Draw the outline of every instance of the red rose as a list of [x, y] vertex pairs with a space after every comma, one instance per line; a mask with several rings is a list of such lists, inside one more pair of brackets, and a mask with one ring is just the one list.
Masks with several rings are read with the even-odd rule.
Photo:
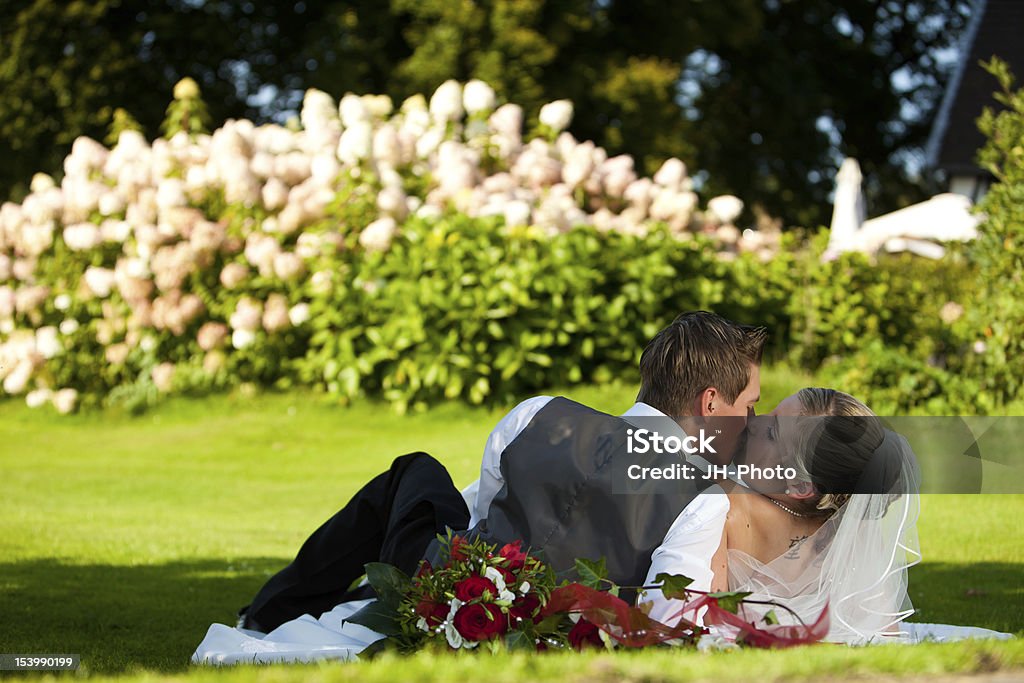
[[463, 561], [467, 559], [467, 557], [462, 549], [467, 543], [464, 537], [458, 536], [453, 536], [450, 547], [450, 559], [454, 561]]
[[478, 641], [490, 639], [505, 632], [507, 628], [507, 620], [496, 605], [476, 603], [461, 606], [454, 616], [454, 626], [462, 637], [471, 641]]
[[507, 567], [512, 570], [517, 570], [523, 567], [528, 554], [521, 550], [521, 541], [517, 541], [504, 545], [499, 552], [500, 556], [507, 560]]
[[573, 627], [568, 634], [568, 640], [573, 648], [580, 650], [589, 645], [601, 647], [604, 644], [599, 635], [599, 630], [597, 626], [590, 622], [581, 618]]
[[515, 600], [509, 609], [510, 621], [514, 625], [516, 617], [525, 620], [531, 619], [535, 624], [541, 620], [541, 615], [539, 614], [540, 600], [534, 593], [530, 593]]
[[415, 574], [415, 578], [420, 578], [426, 575], [431, 574], [433, 570], [430, 562], [424, 559], [425, 560], [421, 560], [420, 564]]
[[496, 587], [492, 581], [484, 577], [477, 575], [473, 575], [455, 584], [454, 588], [456, 597], [463, 602], [468, 602], [473, 600], [482, 596], [485, 591], [489, 591], [492, 598], [497, 597], [498, 591]]
[[440, 625], [446, 618], [450, 610], [448, 605], [434, 602], [427, 599], [423, 599], [417, 605], [415, 609], [416, 614], [425, 619], [428, 625], [432, 627]]

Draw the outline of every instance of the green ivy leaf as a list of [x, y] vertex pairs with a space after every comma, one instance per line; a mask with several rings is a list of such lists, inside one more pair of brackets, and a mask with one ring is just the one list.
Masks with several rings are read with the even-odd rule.
[[607, 578], [608, 574], [605, 557], [597, 561], [582, 558], [575, 559], [575, 568], [579, 578], [579, 582], [584, 585], [595, 589], [600, 588]]
[[655, 581], [662, 583], [661, 590], [665, 598], [672, 599], [687, 599], [686, 588], [693, 584], [693, 580], [685, 575], [660, 573], [655, 576]]
[[504, 641], [506, 648], [510, 651], [514, 651], [518, 650], [525, 651], [533, 651], [536, 649], [534, 639], [529, 635], [521, 631], [517, 631], [509, 634], [505, 637]]
[[708, 594], [708, 597], [716, 599], [721, 608], [729, 612], [736, 613], [739, 605], [743, 600], [751, 595], [751, 592], [737, 591], [723, 591], [721, 592], [712, 592]]

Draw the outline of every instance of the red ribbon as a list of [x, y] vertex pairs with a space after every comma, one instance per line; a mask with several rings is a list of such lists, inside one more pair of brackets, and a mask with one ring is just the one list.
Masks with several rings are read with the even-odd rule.
[[576, 583], [554, 589], [542, 612], [544, 617], [563, 612], [578, 613], [585, 619], [600, 628], [625, 647], [644, 647], [675, 639], [692, 640], [704, 630], [683, 618], [673, 627], [653, 619], [640, 609], [605, 591], [601, 591]]
[[721, 607], [716, 598], [705, 595], [701, 595], [686, 604], [676, 617], [688, 613], [694, 614], [703, 607], [708, 608], [703, 619], [704, 625], [718, 625], [726, 627], [736, 642], [760, 648], [783, 648], [820, 642], [829, 632], [829, 611], [827, 603], [816, 621], [809, 625], [766, 625], [759, 627], [740, 616]]
[[827, 604], [813, 625], [767, 625], [760, 627], [721, 607], [716, 598], [702, 595], [687, 603], [672, 619], [674, 626], [654, 620], [640, 609], [605, 591], [601, 591], [576, 583], [554, 589], [541, 613], [542, 617], [564, 612], [578, 613], [625, 647], [644, 647], [676, 639], [692, 641], [705, 632], [703, 628], [684, 618], [684, 614], [697, 614], [700, 609], [707, 607], [703, 620], [705, 625], [717, 625], [726, 627], [737, 642], [759, 648], [783, 648], [819, 642], [827, 635], [829, 628], [829, 612]]

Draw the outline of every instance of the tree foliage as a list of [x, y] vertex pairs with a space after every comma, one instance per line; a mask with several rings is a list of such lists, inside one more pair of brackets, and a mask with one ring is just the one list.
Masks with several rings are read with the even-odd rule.
[[903, 171], [904, 161], [919, 150], [950, 65], [936, 59], [941, 50], [955, 45], [968, 13], [968, 0], [410, 0], [371, 1], [131, 0], [71, 1], [11, 0], [0, 7], [0, 154], [11, 161], [0, 170], [0, 196], [20, 194], [35, 170], [56, 171], [72, 140], [81, 133], [102, 139], [120, 106], [154, 136], [168, 95], [179, 78], [192, 76], [203, 90], [214, 124], [228, 117], [280, 118], [295, 110], [306, 87], [317, 87], [333, 94], [383, 92], [397, 98], [431, 90], [448, 78], [487, 80], [505, 100], [524, 104], [532, 117], [546, 101], [569, 97], [577, 106], [571, 132], [617, 152], [631, 152], [648, 172], [672, 155], [707, 173], [707, 193], [732, 192], [790, 224], [813, 224], [825, 220], [834, 171], [842, 155], [856, 155], [865, 171], [872, 211], [888, 210], [921, 190]]
[[969, 13], [969, 4], [960, 0], [764, 0], [753, 13], [759, 29], [757, 40], [699, 52], [690, 58], [691, 71], [687, 75], [703, 85], [690, 105], [699, 133], [698, 166], [709, 171], [711, 187], [720, 191], [743, 188], [742, 198], [758, 202], [789, 222], [807, 225], [827, 219], [821, 212], [834, 185], [834, 174], [843, 156], [857, 157], [865, 176], [865, 189], [870, 213], [880, 213], [921, 199], [926, 188], [907, 175], [906, 162], [920, 166], [923, 147], [953, 61], [940, 62], [942, 51], [956, 46]]
[[74, 139], [83, 134], [102, 140], [119, 106], [140, 123], [151, 137], [157, 135], [169, 94], [182, 75], [194, 76], [213, 105], [211, 114], [215, 120], [251, 113], [235, 89], [242, 79], [230, 67], [256, 55], [261, 42], [248, 39], [242, 23], [224, 9], [233, 3], [196, 3], [104, 0], [78, 0], [56, 3], [45, 0], [14, 0], [0, 4], [0, 154], [8, 161], [0, 171], [0, 196], [23, 194], [33, 171], [57, 172]]

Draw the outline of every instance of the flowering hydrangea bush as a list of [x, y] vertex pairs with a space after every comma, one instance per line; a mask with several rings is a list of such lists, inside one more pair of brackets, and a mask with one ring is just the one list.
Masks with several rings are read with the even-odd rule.
[[62, 413], [95, 402], [140, 410], [170, 392], [203, 392], [244, 384], [314, 387], [346, 401], [363, 396], [381, 396], [401, 410], [447, 399], [504, 401], [548, 387], [634, 376], [637, 354], [651, 336], [681, 310], [701, 308], [770, 326], [774, 347], [810, 370], [873, 339], [930, 363], [956, 352], [939, 308], [958, 299], [958, 292], [932, 292], [921, 283], [962, 281], [944, 276], [950, 263], [872, 263], [854, 256], [825, 264], [796, 239], [735, 228], [743, 203], [733, 196], [712, 197], [702, 210], [683, 162], [671, 158], [650, 178], [638, 175], [631, 158], [608, 153], [567, 133], [573, 105], [561, 100], [542, 107], [536, 127], [524, 136], [524, 114], [516, 104], [501, 104], [486, 83], [449, 81], [429, 98], [413, 96], [396, 110], [388, 97], [345, 95], [337, 105], [325, 92], [308, 91], [299, 119], [286, 126], [230, 120], [211, 134], [204, 133], [205, 110], [194, 82], [176, 87], [163, 137], [149, 142], [131, 125], [122, 125], [113, 149], [85, 137], [75, 141], [60, 180], [37, 174], [24, 201], [0, 205], [0, 396], [21, 396], [29, 406], [51, 405]]
[[[683, 163], [670, 158], [652, 178], [639, 177], [630, 156], [612, 157], [591, 142], [579, 142], [564, 130], [572, 118], [572, 104], [562, 100], [543, 107], [533, 139], [523, 139], [523, 109], [512, 103], [500, 105], [486, 83], [448, 81], [429, 98], [411, 97], [396, 111], [388, 97], [345, 95], [337, 105], [325, 92], [307, 91], [298, 124], [285, 126], [232, 119], [211, 134], [202, 133], [203, 110], [194, 82], [177, 87], [165, 129], [171, 137], [148, 141], [137, 130], [123, 129], [112, 149], [85, 137], [75, 141], [60, 182], [39, 173], [24, 201], [0, 206], [0, 382], [5, 395], [24, 395], [29, 406], [51, 403], [63, 413], [74, 409], [80, 397], [138, 405], [165, 391], [215, 388], [242, 381], [319, 384], [346, 397], [368, 390], [386, 393], [433, 371], [440, 395], [468, 395], [476, 401], [491, 393], [494, 371], [511, 376], [525, 363], [545, 367], [545, 359], [507, 363], [465, 376], [461, 371], [476, 363], [475, 340], [450, 339], [445, 368], [374, 372], [381, 360], [414, 345], [422, 334], [447, 335], [451, 328], [411, 329], [411, 336], [368, 354], [384, 337], [370, 308], [408, 274], [392, 271], [424, 266], [394, 257], [397, 240], [415, 251], [417, 240], [442, 240], [426, 249], [434, 254], [458, 241], [464, 227], [480, 248], [501, 249], [500, 259], [484, 259], [489, 268], [517, 259], [506, 237], [538, 244], [584, 226], [590, 235], [643, 238], [653, 231], [683, 238], [692, 230], [714, 232], [721, 244], [735, 245], [740, 236], [733, 224], [743, 206], [736, 197], [716, 197], [702, 212]], [[474, 324], [485, 327], [513, 314], [515, 294], [488, 307]], [[445, 289], [475, 286], [456, 272], [437, 278]], [[392, 301], [391, 314], [416, 317], [417, 312]], [[588, 260], [597, 266], [601, 244], [590, 243]], [[401, 403], [417, 398], [417, 389], [390, 398]], [[745, 248], [766, 249], [765, 242], [748, 236]], [[344, 349], [335, 349], [338, 332], [358, 330], [343, 340]]]

